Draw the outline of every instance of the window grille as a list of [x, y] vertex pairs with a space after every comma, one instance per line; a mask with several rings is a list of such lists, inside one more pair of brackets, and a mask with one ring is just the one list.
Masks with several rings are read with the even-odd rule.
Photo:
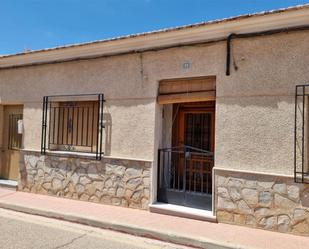
[[304, 183], [309, 183], [309, 121], [309, 85], [297, 85], [295, 93], [295, 117], [294, 140], [294, 176], [295, 182]]
[[22, 141], [22, 132], [19, 131], [18, 126], [18, 122], [22, 120], [23, 119], [23, 115], [21, 114], [10, 114], [9, 117], [9, 134], [8, 149], [15, 150], [21, 149]]
[[103, 112], [104, 94], [83, 94], [81, 95], [71, 95], [45, 96], [43, 99], [42, 135], [41, 148], [41, 153], [45, 154], [46, 150], [53, 151], [69, 151], [91, 153], [95, 154], [97, 160], [101, 160], [103, 154], [102, 150], [103, 136]]

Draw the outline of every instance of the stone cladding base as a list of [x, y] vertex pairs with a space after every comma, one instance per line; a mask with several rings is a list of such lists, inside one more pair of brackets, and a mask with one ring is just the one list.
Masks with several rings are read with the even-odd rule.
[[36, 152], [21, 151], [20, 172], [20, 177], [18, 185], [18, 189], [22, 191], [57, 196], [94, 202], [141, 209], [148, 209], [150, 194], [150, 176], [151, 162], [132, 160], [104, 158], [100, 161], [89, 158], [79, 158], [75, 156], [42, 155]]
[[288, 177], [262, 174], [231, 171], [217, 169], [215, 172], [215, 192], [216, 214], [219, 222], [229, 223], [276, 231], [296, 234], [301, 235], [309, 236], [309, 184], [303, 184], [295, 183], [293, 177]]

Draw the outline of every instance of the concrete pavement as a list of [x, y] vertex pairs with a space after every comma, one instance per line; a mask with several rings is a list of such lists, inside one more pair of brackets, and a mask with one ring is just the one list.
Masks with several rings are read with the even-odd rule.
[[309, 242], [309, 237], [304, 237], [255, 229], [239, 226], [201, 221], [158, 214], [140, 210], [86, 202], [42, 195], [20, 192], [16, 192], [0, 188], [0, 207], [17, 211], [65, 220], [89, 225], [97, 227], [110, 229], [140, 236], [161, 239], [159, 240], [190, 246], [212, 249], [234, 248], [259, 249], [303, 249], [308, 248]]
[[163, 248], [168, 249], [188, 249], [190, 248], [159, 241], [134, 236], [117, 232], [95, 228], [88, 226], [37, 216], [30, 215], [2, 209], [0, 209], [0, 248], [13, 249], [61, 249], [95, 249], [102, 248], [117, 249], [121, 248], [130, 249], [143, 249], [148, 248], [155, 249], [159, 249]]

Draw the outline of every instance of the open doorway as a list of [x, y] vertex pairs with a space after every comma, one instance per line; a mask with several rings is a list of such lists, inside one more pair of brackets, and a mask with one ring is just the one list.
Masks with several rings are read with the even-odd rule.
[[202, 209], [208, 210], [212, 210], [212, 170], [214, 163], [215, 117], [215, 101], [205, 101], [203, 102], [198, 102], [176, 103], [164, 106], [165, 125], [165, 134], [163, 135], [165, 140], [163, 148], [159, 150], [158, 202], [161, 202]]

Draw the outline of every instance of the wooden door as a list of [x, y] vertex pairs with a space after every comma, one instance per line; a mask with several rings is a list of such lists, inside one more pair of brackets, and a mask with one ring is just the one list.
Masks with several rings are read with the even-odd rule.
[[1, 152], [1, 157], [0, 178], [12, 180], [18, 180], [19, 174], [19, 168], [20, 150], [22, 146], [22, 132], [19, 130], [18, 132], [18, 122], [23, 119], [23, 106], [17, 105], [12, 106], [4, 106], [4, 116], [3, 137], [4, 145]]
[[173, 125], [173, 140], [172, 142], [174, 147], [177, 146], [186, 145], [198, 148], [204, 150], [214, 152], [214, 140], [215, 118], [215, 109], [214, 102], [198, 102], [196, 103], [178, 104], [174, 106], [173, 110], [176, 121]]
[[183, 154], [179, 154], [176, 172], [180, 175], [179, 179], [184, 179], [184, 183], [178, 183], [181, 185], [185, 185], [185, 191], [212, 194], [212, 179], [213, 157], [205, 156], [205, 152], [214, 152], [215, 118], [215, 108], [213, 102], [205, 102], [203, 103], [194, 103], [182, 104], [174, 108], [176, 117], [176, 122], [174, 127], [173, 140], [173, 147], [177, 147], [184, 146], [187, 151], [187, 155]]

